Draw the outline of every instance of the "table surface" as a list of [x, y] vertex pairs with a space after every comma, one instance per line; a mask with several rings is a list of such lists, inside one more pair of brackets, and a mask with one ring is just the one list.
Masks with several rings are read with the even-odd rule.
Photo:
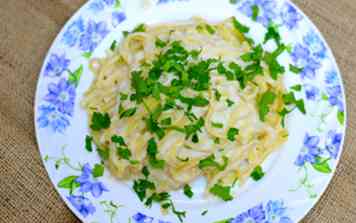
[[[53, 40], [63, 25], [71, 16], [86, 0], [0, 0], [0, 180], [0, 222], [14, 223], [21, 222], [60, 222], [73, 223], [80, 222], [63, 203], [49, 180], [41, 161], [35, 138], [33, 120], [33, 108], [36, 83], [43, 60]], [[355, 0], [293, 0], [297, 5], [306, 13], [317, 26], [323, 34], [333, 51], [341, 70], [346, 90], [348, 110], [348, 126], [344, 152], [336, 174], [326, 192], [318, 203], [302, 222], [307, 223], [314, 222], [331, 223], [349, 223], [356, 222], [356, 147], [355, 143], [356, 133], [356, 7]]]

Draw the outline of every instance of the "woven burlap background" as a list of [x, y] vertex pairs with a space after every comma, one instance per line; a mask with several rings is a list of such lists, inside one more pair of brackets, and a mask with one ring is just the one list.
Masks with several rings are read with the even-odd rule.
[[[52, 185], [41, 162], [35, 139], [33, 120], [33, 106], [36, 83], [43, 60], [50, 45], [63, 25], [86, 0], [0, 0], [0, 222], [8, 223], [47, 222], [70, 223], [79, 222], [61, 200]], [[356, 223], [356, 147], [355, 142], [356, 130], [356, 0], [293, 0], [297, 5], [308, 15], [321, 31], [332, 48], [342, 72], [346, 90], [348, 109], [348, 126], [344, 152], [335, 176], [323, 197], [303, 221], [307, 223], [313, 222], [330, 223]]]

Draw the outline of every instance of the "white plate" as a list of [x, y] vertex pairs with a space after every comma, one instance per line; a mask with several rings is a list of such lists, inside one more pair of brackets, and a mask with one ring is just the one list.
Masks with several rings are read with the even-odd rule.
[[[295, 112], [287, 119], [287, 127], [290, 134], [289, 140], [282, 149], [272, 155], [263, 165], [267, 175], [259, 182], [249, 182], [236, 192], [236, 198], [230, 202], [223, 202], [213, 199], [202, 199], [199, 195], [202, 189], [198, 184], [193, 186], [193, 190], [198, 196], [191, 200], [183, 196], [182, 192], [175, 192], [172, 196], [177, 209], [188, 211], [184, 223], [216, 222], [231, 218], [233, 223], [244, 222], [299, 222], [315, 204], [325, 190], [333, 175], [341, 153], [345, 131], [346, 119], [345, 98], [340, 73], [331, 51], [317, 29], [306, 16], [289, 1], [281, 0], [242, 0], [232, 3], [228, 0], [158, 0], [154, 1], [130, 0], [90, 0], [71, 18], [57, 37], [49, 51], [40, 74], [37, 88], [35, 108], [35, 119], [38, 144], [48, 173], [53, 183], [63, 199], [74, 213], [84, 222], [129, 222], [148, 223], [179, 222], [174, 215], [162, 215], [158, 206], [154, 206], [150, 209], [144, 207], [131, 189], [129, 184], [117, 181], [106, 170], [103, 177], [96, 179], [91, 178], [90, 170], [100, 160], [97, 154], [87, 152], [84, 148], [84, 139], [88, 131], [87, 116], [79, 104], [85, 90], [90, 86], [93, 76], [88, 67], [89, 58], [103, 56], [114, 40], [120, 40], [123, 31], [131, 29], [140, 23], [152, 23], [183, 20], [198, 15], [212, 21], [223, 19], [234, 15], [243, 23], [251, 27], [251, 36], [257, 40], [263, 38], [266, 27], [270, 21], [279, 25], [283, 41], [290, 46], [291, 53], [282, 60], [305, 68], [300, 75], [287, 73], [285, 79], [286, 85], [303, 84], [303, 91], [297, 94], [306, 102], [307, 116]], [[77, 176], [90, 186], [84, 193], [81, 189], [82, 185], [72, 192], [67, 188]], [[258, 6], [260, 12], [256, 23], [251, 20], [251, 7], [254, 3]], [[209, 211], [202, 215], [205, 210]]]

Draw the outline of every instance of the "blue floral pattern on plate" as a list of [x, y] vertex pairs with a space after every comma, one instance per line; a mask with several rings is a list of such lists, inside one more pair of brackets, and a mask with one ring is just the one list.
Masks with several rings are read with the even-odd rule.
[[[320, 128], [310, 129], [304, 133], [300, 143], [300, 148], [290, 161], [296, 172], [304, 170], [304, 176], [299, 180], [300, 184], [296, 189], [288, 192], [295, 192], [304, 187], [309, 194], [310, 198], [316, 198], [322, 191], [313, 192], [313, 176], [330, 178], [341, 152], [344, 134], [345, 122], [345, 101], [340, 77], [337, 68], [333, 63], [333, 58], [325, 42], [315, 29], [293, 4], [288, 1], [280, 0], [241, 0], [232, 5], [226, 0], [226, 4], [238, 13], [252, 18], [252, 6], [258, 6], [259, 12], [256, 21], [266, 27], [272, 23], [282, 30], [295, 34], [301, 35], [299, 40], [291, 43], [290, 48], [292, 64], [304, 69], [297, 77], [303, 87], [301, 94], [306, 100], [306, 106], [308, 110], [311, 105], [327, 107], [323, 114], [311, 115], [314, 121], [319, 119]], [[111, 0], [90, 0], [77, 15], [72, 19], [61, 33], [53, 48], [49, 53], [42, 70], [36, 105], [36, 118], [37, 128], [43, 130], [37, 135], [62, 139], [72, 132], [70, 127], [77, 112], [75, 108], [79, 94], [80, 77], [83, 73], [92, 54], [104, 40], [113, 30], [120, 29], [120, 25], [128, 19], [129, 15], [122, 9], [122, 5], [127, 6], [129, 1]], [[131, 216], [130, 221], [134, 223], [172, 223], [176, 221], [164, 221], [152, 214], [143, 214], [144, 210], [133, 210], [125, 209], [125, 215], [117, 215], [119, 199], [115, 201], [106, 200], [113, 190], [104, 177], [97, 179], [92, 174], [94, 163], [85, 161], [82, 166], [79, 157], [72, 157], [78, 165], [74, 166], [69, 157], [63, 154], [60, 156], [39, 143], [42, 155], [48, 153], [53, 156], [44, 156], [45, 161], [54, 161], [55, 170], [48, 170], [60, 189], [62, 197], [67, 200], [71, 207], [83, 219], [97, 219], [97, 216], [107, 216], [103, 221], [101, 217], [98, 222], [124, 222], [122, 216]], [[237, 215], [232, 219], [223, 222], [233, 222], [292, 223], [295, 218], [290, 213], [291, 209], [287, 207], [285, 197], [279, 201], [269, 197], [260, 200], [269, 202], [258, 204]], [[156, 0], [156, 6], [162, 5], [171, 6], [167, 3], [195, 3], [188, 0]], [[62, 174], [62, 170], [67, 174], [65, 178], [58, 179]], [[208, 217], [204, 216], [202, 221], [207, 222]], [[336, 117], [327, 116], [336, 113]], [[58, 171], [55, 175], [52, 171]]]

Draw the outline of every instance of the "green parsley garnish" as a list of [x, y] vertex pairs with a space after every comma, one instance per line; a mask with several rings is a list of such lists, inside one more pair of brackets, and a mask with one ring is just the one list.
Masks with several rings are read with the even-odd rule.
[[163, 48], [167, 46], [167, 42], [164, 41], [158, 38], [157, 38], [155, 43], [156, 47], [161, 48]]
[[227, 139], [231, 141], [235, 141], [236, 139], [236, 135], [240, 134], [239, 133], [239, 129], [235, 128], [230, 128], [227, 133]]
[[232, 4], [235, 4], [239, 1], [237, 0], [230, 0], [228, 1]]
[[240, 32], [244, 34], [244, 33], [248, 33], [250, 29], [250, 28], [240, 23], [236, 18], [237, 17], [233, 17], [232, 19], [234, 27]]
[[289, 70], [294, 73], [297, 74], [301, 73], [304, 69], [305, 68], [300, 68], [294, 65], [290, 64], [289, 66]]
[[279, 33], [278, 28], [276, 25], [272, 24], [271, 23], [268, 27], [267, 33], [265, 35], [264, 39], [264, 43], [266, 43], [270, 40], [274, 40], [279, 47], [281, 41], [281, 37]]
[[220, 144], [220, 138], [216, 137], [214, 140], [215, 145], [216, 144]]
[[128, 94], [122, 93], [120, 93], [120, 101], [124, 101], [128, 99]]
[[263, 170], [261, 166], [256, 166], [252, 173], [251, 174], [252, 179], [256, 181], [258, 181], [264, 177], [265, 173], [264, 174]]
[[302, 85], [298, 84], [293, 86], [292, 85], [291, 89], [298, 92], [302, 90]]
[[261, 121], [265, 121], [265, 116], [269, 113], [270, 109], [269, 106], [273, 104], [277, 96], [276, 95], [276, 94], [270, 91], [266, 91], [261, 97], [261, 98], [257, 104], [259, 112], [259, 116]]
[[90, 128], [94, 131], [99, 131], [103, 129], [107, 129], [110, 127], [111, 123], [110, 117], [108, 113], [104, 113], [94, 112], [92, 116]]
[[136, 107], [132, 108], [131, 108], [121, 112], [120, 115], [120, 119], [123, 118], [127, 117], [131, 117], [132, 116], [136, 113], [137, 109]]
[[208, 212], [208, 210], [204, 210], [201, 214], [203, 216], [205, 216]]
[[117, 147], [117, 153], [118, 155], [121, 159], [130, 160], [130, 159], [132, 155], [131, 151], [126, 147]]
[[253, 5], [251, 8], [252, 12], [252, 20], [257, 21], [257, 20], [259, 13], [259, 7], [257, 5]]
[[228, 107], [230, 107], [232, 106], [236, 103], [232, 101], [233, 100], [228, 99], [226, 100]]
[[93, 137], [92, 137], [88, 135], [86, 135], [85, 140], [85, 147], [88, 152], [92, 152], [93, 150], [92, 145]]
[[143, 175], [144, 175], [147, 179], [150, 174], [149, 170], [148, 170], [147, 166], [144, 166], [141, 171]]
[[104, 172], [104, 165], [100, 164], [95, 164], [94, 168], [92, 170], [92, 174], [94, 178], [95, 176], [95, 178], [103, 176]]
[[285, 127], [285, 120], [286, 116], [292, 111], [290, 111], [285, 108], [284, 108], [279, 112], [277, 113], [281, 116], [282, 120], [281, 121], [282, 127]]
[[210, 188], [209, 192], [216, 196], [225, 201], [229, 201], [233, 199], [233, 196], [229, 193], [231, 193], [231, 187], [227, 186], [223, 186], [219, 184], [215, 184], [212, 188]]
[[170, 118], [168, 118], [161, 120], [160, 124], [166, 126], [168, 126], [172, 124], [172, 118], [168, 117]]
[[207, 24], [206, 23], [205, 27], [209, 34], [213, 34], [211, 35], [215, 34], [216, 31], [215, 30], [211, 25]]
[[146, 194], [148, 190], [155, 190], [156, 187], [155, 187], [154, 183], [146, 179], [137, 179], [139, 180], [135, 180], [133, 185], [133, 189], [137, 195], [139, 197], [140, 201], [144, 201], [145, 197], [146, 199]]
[[114, 40], [111, 45], [110, 48], [111, 51], [114, 51], [116, 48], [117, 42], [118, 41]]
[[211, 125], [215, 128], [223, 128], [223, 124], [222, 123], [212, 122]]
[[165, 163], [165, 161], [163, 160], [158, 160], [157, 157], [158, 152], [156, 140], [155, 142], [154, 138], [151, 138], [148, 142], [147, 150], [147, 154], [149, 158], [149, 163], [152, 168], [159, 169], [164, 169]]
[[191, 189], [190, 185], [186, 184], [183, 189], [184, 193], [187, 197], [192, 198], [194, 194], [192, 190]]
[[140, 24], [134, 28], [132, 32], [132, 33], [139, 32], [145, 32], [146, 31], [145, 24]]
[[304, 104], [304, 100], [302, 99], [297, 100], [294, 94], [294, 92], [290, 92], [288, 93], [283, 95], [283, 100], [286, 105], [295, 105], [301, 113], [306, 114], [305, 106]]
[[111, 137], [111, 140], [112, 142], [117, 143], [121, 146], [127, 146], [127, 144], [125, 142], [124, 138], [122, 136], [114, 135]]
[[214, 89], [214, 94], [216, 101], [220, 101], [222, 95], [221, 94], [217, 89]]
[[225, 156], [222, 157], [224, 163], [223, 164], [219, 164], [216, 160], [215, 162], [215, 155], [213, 154], [206, 158], [199, 161], [198, 167], [201, 169], [203, 169], [209, 167], [213, 167], [219, 170], [220, 171], [224, 171], [227, 166], [228, 162], [228, 158]]
[[109, 157], [109, 149], [105, 148], [103, 149], [97, 148], [97, 151], [99, 155], [102, 160], [107, 160]]

